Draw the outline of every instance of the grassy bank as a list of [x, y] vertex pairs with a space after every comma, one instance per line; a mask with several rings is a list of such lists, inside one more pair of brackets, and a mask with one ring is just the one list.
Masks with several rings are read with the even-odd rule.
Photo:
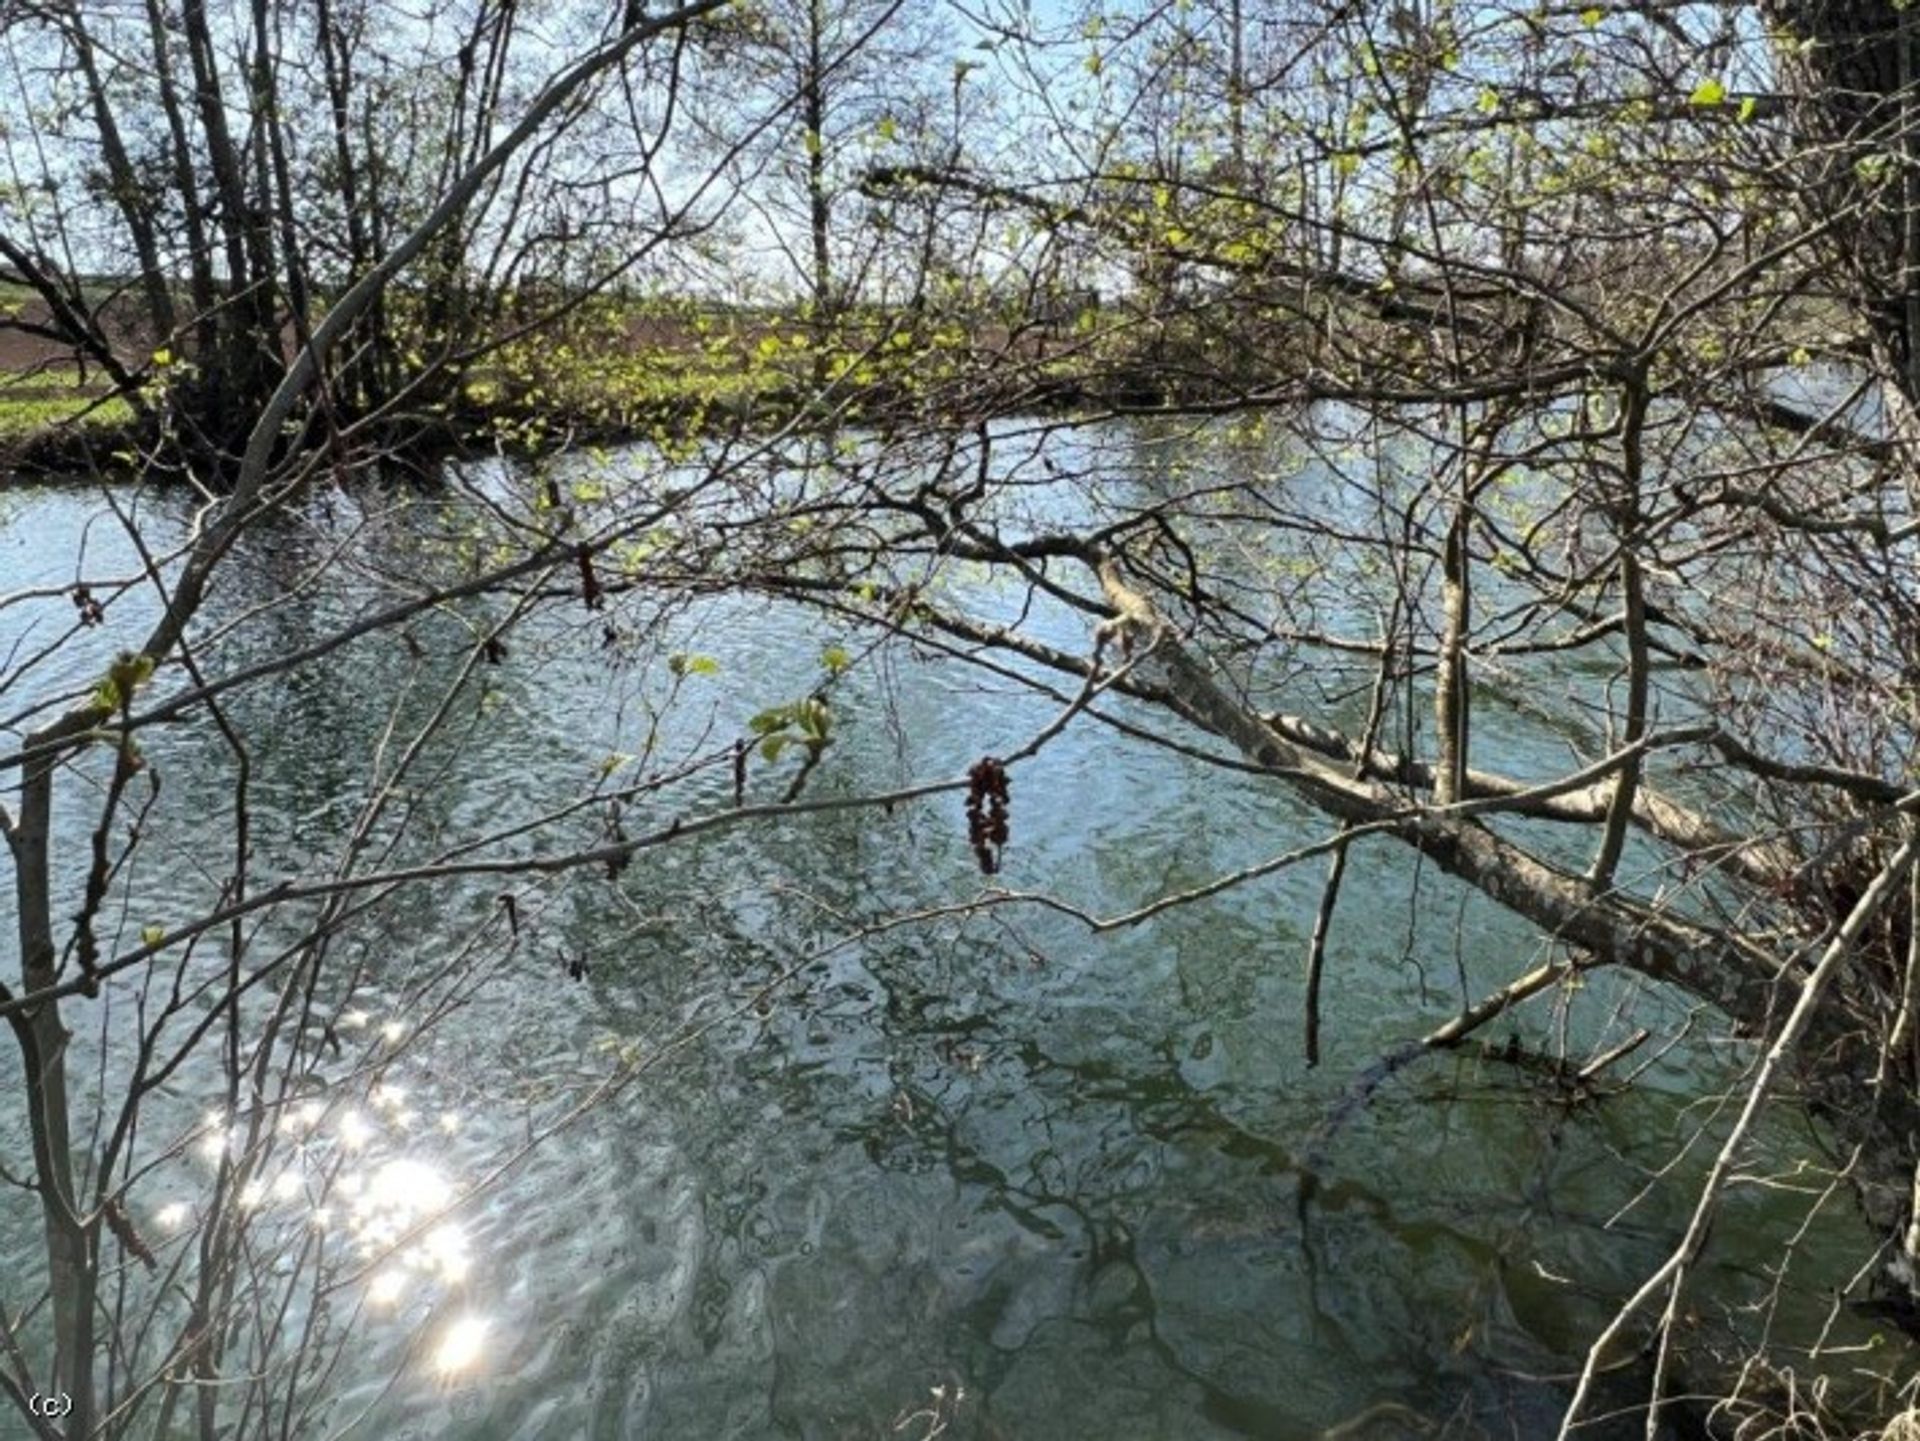
[[[989, 317], [970, 320], [871, 310], [845, 313], [826, 328], [793, 311], [658, 302], [604, 306], [486, 348], [455, 368], [408, 350], [395, 368], [393, 425], [407, 432], [397, 443], [416, 456], [477, 446], [539, 451], [572, 441], [668, 440], [784, 423], [805, 407], [853, 424], [1022, 412], [1104, 403], [1149, 403], [1142, 377], [1163, 371], [1141, 365], [1140, 338], [1110, 316], [1086, 316], [1066, 332]], [[97, 385], [82, 386], [71, 366], [42, 363], [30, 371], [0, 372], [0, 475], [69, 470], [137, 447], [132, 409]], [[178, 355], [171, 364], [190, 374], [191, 357]]]
[[132, 420], [132, 412], [123, 400], [104, 394], [98, 387], [83, 387], [73, 381], [47, 373], [21, 375], [0, 373], [0, 447], [63, 430], [108, 433], [120, 430]]

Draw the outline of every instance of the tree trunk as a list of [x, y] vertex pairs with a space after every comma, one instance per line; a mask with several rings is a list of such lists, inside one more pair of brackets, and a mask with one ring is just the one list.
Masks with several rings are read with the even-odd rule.
[[831, 203], [826, 166], [825, 137], [827, 103], [824, 46], [825, 0], [809, 0], [807, 46], [802, 92], [802, 119], [807, 157], [807, 189], [811, 271], [812, 381], [816, 390], [824, 387], [828, 373], [828, 353], [835, 317], [831, 253]]
[[[75, 1190], [65, 1053], [68, 1037], [57, 1001], [48, 1000], [11, 1019], [25, 1074], [29, 1128], [48, 1259], [55, 1342], [54, 1372], [45, 1389], [71, 1395], [74, 1407], [67, 1420], [70, 1435], [86, 1437], [93, 1425], [93, 1268], [90, 1253], [90, 1227], [83, 1223]], [[54, 756], [43, 754], [23, 767], [19, 817], [6, 832], [14, 863], [23, 994], [51, 988], [57, 982], [57, 958], [52, 915], [50, 848]]]
[[[1622, 448], [1623, 492], [1611, 515], [1620, 552], [1618, 568], [1624, 613], [1623, 636], [1627, 652], [1627, 693], [1623, 728], [1615, 744], [1629, 746], [1641, 740], [1647, 732], [1651, 666], [1648, 641], [1643, 571], [1636, 552], [1643, 460], [1643, 436], [1649, 401], [1645, 383], [1636, 377], [1622, 398]], [[1636, 756], [1623, 767], [1616, 781], [1598, 851], [1587, 878], [1595, 893], [1611, 887], [1633, 815], [1643, 762]]]

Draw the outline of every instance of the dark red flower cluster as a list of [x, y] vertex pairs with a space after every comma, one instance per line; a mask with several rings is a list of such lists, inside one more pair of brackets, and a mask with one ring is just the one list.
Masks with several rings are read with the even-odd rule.
[[583, 602], [588, 610], [602, 610], [605, 603], [603, 589], [595, 569], [590, 551], [583, 549], [578, 552], [577, 561], [581, 577]]
[[124, 1250], [142, 1262], [149, 1271], [157, 1270], [157, 1258], [126, 1213], [118, 1198], [107, 1201], [103, 1211], [103, 1217], [108, 1229], [120, 1243]]
[[104, 610], [99, 602], [92, 594], [89, 587], [83, 583], [76, 583], [71, 592], [71, 597], [77, 611], [80, 622], [83, 626], [91, 627], [102, 624], [104, 620]]
[[983, 874], [994, 875], [999, 868], [999, 858], [1009, 836], [1009, 781], [1005, 765], [995, 757], [985, 757], [968, 771], [969, 786], [966, 810], [968, 819], [969, 839]]

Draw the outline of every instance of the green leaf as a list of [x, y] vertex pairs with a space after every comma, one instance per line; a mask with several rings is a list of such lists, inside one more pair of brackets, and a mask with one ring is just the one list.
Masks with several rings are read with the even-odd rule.
[[164, 938], [165, 932], [164, 927], [158, 924], [149, 924], [142, 927], [140, 935], [143, 944], [150, 947], [158, 946]]
[[1583, 10], [1579, 17], [1582, 24], [1589, 28], [1597, 27], [1604, 18], [1604, 10], [1597, 6], [1592, 6]]
[[841, 646], [830, 646], [822, 651], [821, 663], [829, 673], [836, 676], [847, 670], [852, 665], [852, 655]]
[[759, 750], [764, 759], [770, 762], [776, 762], [786, 746], [794, 738], [784, 733], [767, 734], [760, 743]]
[[676, 652], [667, 657], [669, 669], [675, 677], [683, 677], [688, 675], [711, 676], [719, 673], [720, 666], [714, 656]]
[[1726, 92], [1724, 85], [1718, 80], [1710, 78], [1701, 81], [1695, 86], [1688, 99], [1689, 105], [1699, 107], [1710, 107], [1719, 105], [1725, 100]]
[[1492, 86], [1483, 86], [1476, 100], [1476, 108], [1481, 114], [1491, 116], [1499, 110], [1501, 101], [1498, 93]]
[[156, 665], [153, 657], [144, 653], [136, 654], [121, 652], [110, 669], [110, 675], [120, 686], [129, 691], [136, 690], [152, 676]]
[[748, 723], [751, 730], [757, 735], [764, 735], [784, 729], [791, 722], [791, 712], [789, 707], [782, 706], [764, 710], [751, 718]]
[[95, 707], [111, 710], [120, 709], [152, 675], [155, 668], [153, 657], [122, 650], [109, 666], [106, 674], [94, 687], [90, 699]]
[[814, 740], [824, 740], [827, 736], [831, 721], [831, 714], [827, 707], [819, 701], [810, 698], [796, 706], [795, 720], [803, 734]]
[[1738, 120], [1742, 123], [1746, 123], [1752, 119], [1757, 110], [1757, 97], [1750, 95], [1742, 98], [1738, 111]]

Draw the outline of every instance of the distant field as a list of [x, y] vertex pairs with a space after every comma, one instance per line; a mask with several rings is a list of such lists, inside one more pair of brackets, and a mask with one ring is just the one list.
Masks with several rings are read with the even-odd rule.
[[91, 387], [83, 389], [72, 382], [69, 375], [27, 374], [0, 371], [0, 443], [66, 424], [105, 428], [121, 425], [131, 418], [131, 412], [122, 400], [102, 397]]
[[[838, 395], [930, 394], [985, 353], [1050, 374], [1063, 364], [1030, 336], [1022, 338], [1004, 318], [931, 321], [903, 312], [856, 309], [838, 316], [831, 336], [822, 344], [804, 315], [778, 307], [732, 306], [709, 301], [637, 298], [605, 299], [567, 314], [552, 328], [527, 329], [481, 357], [465, 375], [458, 402], [467, 421], [534, 443], [573, 425], [606, 432], [637, 431], [682, 420], [697, 426], [711, 410], [774, 412], [820, 382], [836, 386]], [[0, 444], [16, 450], [21, 440], [67, 423], [108, 429], [132, 418], [124, 401], [103, 399], [107, 387], [97, 365], [80, 365], [72, 348], [35, 331], [50, 327], [51, 315], [42, 299], [19, 285], [0, 282]], [[147, 371], [157, 345], [181, 352], [186, 343], [152, 339], [126, 286], [101, 283], [90, 292], [120, 360], [137, 374]], [[502, 320], [509, 333], [534, 318], [509, 315]]]
[[[41, 328], [50, 324], [51, 317], [43, 301], [19, 284], [0, 281], [0, 436], [12, 437], [24, 430], [51, 423], [83, 408], [102, 379], [97, 368], [77, 366], [72, 346], [4, 323], [10, 319]], [[132, 302], [109, 303], [109, 297], [125, 295], [125, 288], [102, 285], [83, 287], [89, 304], [106, 304], [105, 321], [110, 332], [125, 331], [115, 335], [115, 349], [126, 362], [144, 361], [151, 348], [140, 334], [142, 327], [132, 318]], [[115, 406], [115, 419], [125, 419], [125, 406]]]

